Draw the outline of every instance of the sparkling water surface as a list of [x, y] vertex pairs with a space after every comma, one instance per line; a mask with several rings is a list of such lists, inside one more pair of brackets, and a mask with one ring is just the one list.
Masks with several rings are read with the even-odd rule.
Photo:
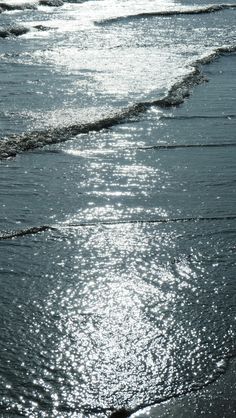
[[[219, 57], [201, 69], [209, 80], [189, 91], [190, 96], [181, 106], [166, 108], [150, 105], [145, 112], [134, 114], [109, 129], [77, 135], [66, 142], [19, 154], [14, 158], [0, 160], [0, 414], [4, 417], [107, 417], [113, 409], [126, 408], [132, 410], [199, 389], [217, 379], [227, 368], [228, 359], [235, 355], [235, 234], [235, 53]], [[171, 86], [193, 70], [195, 61], [221, 47], [235, 46], [234, 9], [198, 15], [131, 17], [136, 14], [193, 7], [193, 2], [130, 1], [66, 3], [61, 7], [37, 6], [36, 10], [17, 10], [0, 13], [1, 27], [22, 25], [31, 29], [25, 36], [0, 38], [0, 116], [1, 138], [41, 130], [43, 135], [51, 126], [59, 129], [104, 118], [134, 104], [154, 101], [166, 95]], [[30, 228], [42, 226], [49, 228], [34, 235]], [[49, 29], [41, 32], [33, 27], [40, 24]], [[15, 230], [24, 232], [14, 238]], [[108, 20], [126, 16], [130, 18]]]

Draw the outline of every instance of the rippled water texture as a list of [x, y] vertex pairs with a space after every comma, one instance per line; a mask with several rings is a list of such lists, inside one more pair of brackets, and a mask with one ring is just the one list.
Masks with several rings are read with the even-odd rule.
[[[2, 408], [21, 411], [25, 415], [39, 416], [69, 416], [74, 412], [92, 412], [97, 413], [101, 410], [125, 406], [132, 408], [199, 387], [216, 378], [224, 365], [221, 360], [234, 349], [234, 326], [231, 315], [235, 313], [235, 289], [232, 283], [234, 271], [233, 267], [235, 230], [230, 221], [222, 228], [221, 222], [205, 222], [201, 224], [177, 225], [135, 225], [65, 229], [60, 235], [54, 234], [32, 239], [28, 238], [8, 244], [4, 251], [5, 258], [2, 264], [1, 294], [9, 301], [2, 306], [3, 322], [1, 360]], [[14, 260], [14, 268], [10, 269], [12, 256]]]
[[[36, 10], [27, 10], [2, 13], [1, 18], [3, 28], [23, 26], [31, 31], [17, 39], [11, 36], [1, 41], [0, 50], [1, 61], [0, 66], [1, 77], [0, 86], [2, 92], [0, 102], [1, 136], [39, 129], [91, 122], [100, 119], [134, 103], [156, 100], [163, 96], [176, 80], [180, 80], [183, 75], [192, 71], [191, 65], [202, 56], [210, 54], [217, 48], [223, 46], [234, 46], [234, 8], [204, 15], [157, 16], [135, 19], [131, 17], [127, 20], [101, 24], [95, 24], [106, 18], [156, 10], [176, 10], [189, 9], [190, 6], [182, 6], [177, 3], [164, 3], [160, 1], [138, 2], [115, 2], [113, 7], [106, 1], [88, 1], [81, 4], [69, 3], [57, 8], [40, 7]], [[33, 28], [39, 25], [50, 30], [39, 31]]]
[[[197, 14], [183, 14], [183, 10], [197, 10], [209, 5], [155, 1], [114, 1], [101, 0], [69, 3], [56, 7], [34, 4], [34, 9], [3, 11], [0, 15], [1, 24], [10, 34], [0, 39], [0, 127], [1, 131], [0, 200], [0, 415], [4, 417], [59, 418], [108, 417], [114, 409], [125, 408], [131, 411], [202, 388], [219, 378], [226, 370], [229, 358], [235, 356], [235, 240], [236, 236], [235, 191], [235, 54], [234, 9], [224, 8]], [[14, 37], [9, 28], [20, 26], [29, 29], [27, 33]], [[10, 148], [18, 155], [10, 160], [5, 157]], [[31, 151], [19, 153], [26, 142]], [[197, 64], [203, 57], [207, 57], [208, 65]], [[85, 123], [88, 129], [80, 134], [80, 129]], [[164, 106], [163, 97], [169, 99], [168, 107]], [[99, 120], [101, 124], [96, 130], [94, 123]], [[105, 129], [102, 123], [110, 117]]]

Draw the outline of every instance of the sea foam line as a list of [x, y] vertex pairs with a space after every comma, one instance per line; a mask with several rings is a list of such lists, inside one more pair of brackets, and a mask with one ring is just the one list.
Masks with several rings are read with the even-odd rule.
[[128, 119], [135, 117], [144, 112], [153, 106], [164, 108], [174, 107], [179, 105], [184, 102], [185, 98], [189, 96], [193, 87], [207, 80], [202, 73], [201, 66], [210, 63], [219, 56], [226, 53], [231, 53], [236, 51], [236, 45], [220, 47], [214, 50], [210, 54], [199, 59], [192, 64], [192, 71], [172, 86], [166, 96], [156, 100], [137, 103], [129, 107], [123, 109], [100, 120], [85, 124], [75, 124], [58, 128], [50, 128], [44, 131], [34, 131], [19, 135], [15, 134], [8, 137], [5, 137], [0, 140], [0, 159], [4, 159], [16, 156], [16, 154], [25, 151], [32, 150], [36, 148], [41, 148], [46, 145], [64, 142], [71, 139], [79, 134], [85, 134], [94, 131], [100, 131], [124, 122]]

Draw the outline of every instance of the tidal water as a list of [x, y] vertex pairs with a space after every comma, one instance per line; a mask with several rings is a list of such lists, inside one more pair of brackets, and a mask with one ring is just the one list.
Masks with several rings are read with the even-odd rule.
[[235, 171], [236, 141], [235, 134], [236, 60], [235, 3], [222, 4], [219, 0], [211, 4], [200, 1], [145, 0], [29, 1], [10, 0], [0, 3], [0, 417], [59, 418], [105, 418], [123, 407], [131, 412], [192, 392], [197, 393], [227, 373], [229, 361], [236, 353], [236, 224]]

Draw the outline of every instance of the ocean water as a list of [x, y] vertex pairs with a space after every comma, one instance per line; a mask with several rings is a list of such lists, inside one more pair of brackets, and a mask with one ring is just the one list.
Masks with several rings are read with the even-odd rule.
[[235, 282], [236, 225], [235, 172], [236, 141], [235, 136], [235, 57], [236, 43], [235, 22], [236, 4], [217, 1], [211, 4], [200, 1], [128, 0], [107, 0], [27, 2], [9, 0], [0, 3], [0, 362], [0, 417], [62, 418], [109, 417], [113, 411], [124, 408], [131, 413], [181, 395], [200, 391], [227, 373], [229, 359], [235, 356], [236, 287]]

